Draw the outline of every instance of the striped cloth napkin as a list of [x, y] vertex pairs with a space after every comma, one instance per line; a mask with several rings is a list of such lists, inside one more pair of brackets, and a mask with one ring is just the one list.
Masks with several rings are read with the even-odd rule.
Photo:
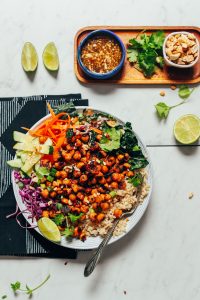
[[45, 239], [33, 229], [23, 229], [19, 226], [14, 218], [6, 219], [6, 216], [14, 212], [16, 207], [16, 201], [13, 192], [11, 181], [11, 169], [7, 166], [6, 161], [12, 159], [14, 155], [13, 145], [14, 143], [12, 138], [14, 130], [20, 130], [23, 126], [29, 128], [48, 113], [46, 106], [46, 100], [52, 105], [60, 105], [64, 103], [72, 101], [77, 106], [88, 106], [88, 99], [81, 99], [81, 94], [69, 94], [67, 95], [45, 95], [25, 97], [4, 98], [0, 98], [0, 235], [1, 239], [0, 248], [0, 256], [35, 256], [39, 257], [66, 258], [76, 258], [77, 253], [75, 250], [59, 246], [50, 242]]

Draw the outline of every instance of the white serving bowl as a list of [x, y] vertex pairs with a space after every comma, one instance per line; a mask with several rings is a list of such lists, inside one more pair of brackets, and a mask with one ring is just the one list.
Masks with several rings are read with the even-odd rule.
[[195, 36], [195, 41], [198, 47], [198, 51], [196, 59], [191, 63], [186, 65], [182, 65], [175, 63], [167, 58], [166, 51], [166, 43], [169, 38], [174, 35], [178, 34], [182, 34], [187, 35], [191, 33], [189, 32], [183, 31], [180, 31], [176, 32], [172, 32], [171, 34], [167, 35], [164, 41], [163, 46], [163, 55], [165, 63], [168, 66], [177, 67], [175, 68], [180, 68], [184, 69], [193, 67], [198, 61], [199, 59], [199, 42], [197, 38]]

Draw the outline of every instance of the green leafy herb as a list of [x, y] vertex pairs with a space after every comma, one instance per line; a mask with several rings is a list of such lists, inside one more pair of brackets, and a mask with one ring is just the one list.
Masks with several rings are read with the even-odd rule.
[[[168, 106], [166, 103], [162, 102], [157, 103], [155, 106], [157, 114], [161, 119], [166, 119], [168, 117], [170, 110], [174, 108], [183, 104], [189, 96], [190, 95], [192, 91], [190, 91], [188, 92], [183, 92], [185, 93], [184, 99], [183, 96], [184, 94], [182, 94], [182, 96], [183, 100], [179, 103], [175, 105], [171, 106]], [[190, 92], [190, 94], [188, 94], [189, 92]], [[186, 95], [186, 93], [187, 94], [187, 98]]]
[[116, 129], [112, 127], [112, 128], [109, 127], [104, 130], [104, 134], [101, 140], [100, 141], [100, 146], [102, 150], [107, 151], [111, 151], [115, 149], [119, 149], [120, 146], [121, 130], [116, 130]]
[[11, 287], [14, 292], [15, 292], [20, 289], [21, 285], [22, 284], [18, 281], [14, 282], [16, 283], [11, 283]]
[[126, 124], [124, 126], [124, 133], [121, 138], [121, 144], [120, 142], [121, 148], [122, 148], [126, 151], [130, 153], [133, 149], [133, 147], [137, 145], [137, 139], [132, 129], [131, 123], [130, 122], [126, 122]]
[[74, 102], [68, 102], [70, 103], [66, 103], [58, 106], [53, 107], [53, 109], [56, 115], [57, 114], [58, 114], [62, 112], [66, 112], [67, 113], [72, 117], [78, 116], [77, 110], [76, 109], [73, 103]]
[[63, 206], [63, 204], [61, 203], [56, 203], [56, 206], [57, 210], [61, 210]]
[[61, 226], [63, 222], [65, 219], [65, 218], [64, 214], [58, 214], [54, 217], [53, 222], [54, 220], [55, 224], [59, 226], [60, 224]]
[[97, 133], [93, 131], [91, 131], [89, 132], [90, 138], [89, 143], [91, 147], [93, 144], [94, 144], [96, 139]]
[[137, 173], [136, 175], [130, 178], [129, 178], [128, 182], [132, 184], [133, 186], [137, 187], [142, 184], [143, 180], [143, 177], [141, 173]]
[[67, 130], [66, 137], [69, 139], [73, 137], [74, 133], [72, 128], [71, 128]]
[[[14, 293], [17, 293], [15, 292], [19, 291], [23, 292], [30, 296], [32, 296], [33, 292], [38, 289], [46, 283], [50, 277], [50, 275], [48, 275], [44, 281], [36, 287], [32, 289], [27, 285], [26, 284], [26, 289], [21, 289], [21, 283], [18, 281], [14, 283], [10, 283], [12, 284], [10, 285]], [[5, 298], [6, 297], [2, 298], [5, 299]]]
[[192, 93], [194, 90], [194, 88], [190, 89], [189, 88], [187, 85], [182, 85], [179, 87], [179, 91], [178, 93], [179, 97], [183, 99], [187, 99]]
[[71, 222], [74, 223], [78, 220], [80, 219], [80, 217], [84, 214], [82, 213], [78, 214], [80, 215], [76, 215], [69, 213], [68, 212], [68, 216]]
[[66, 227], [64, 231], [61, 233], [66, 237], [72, 237], [74, 233], [74, 227], [73, 226], [71, 227]]
[[47, 177], [47, 181], [53, 182], [54, 179], [55, 178], [49, 175]]
[[7, 297], [7, 295], [4, 295], [0, 298], [2, 299], [6, 299]]
[[51, 168], [50, 173], [50, 175], [54, 177], [56, 174], [57, 173], [57, 169], [53, 168]]
[[131, 158], [129, 161], [129, 162], [131, 165], [130, 169], [133, 170], [144, 168], [149, 164], [148, 160], [146, 159], [142, 153], [141, 149], [140, 151], [140, 155], [139, 155], [136, 157]]
[[129, 45], [127, 51], [127, 55], [128, 59], [131, 63], [138, 64], [139, 68], [136, 68], [142, 71], [146, 77], [151, 77], [155, 72], [155, 70], [157, 66], [162, 68], [163, 66], [162, 47], [164, 40], [165, 36], [163, 31], [157, 31], [148, 36], [145, 34], [141, 34], [139, 40], [138, 37], [129, 40]]
[[54, 151], [54, 147], [53, 146], [49, 146], [49, 154], [52, 155]]
[[169, 113], [169, 112], [172, 107], [168, 106], [167, 104], [163, 102], [160, 102], [155, 105], [155, 106], [158, 116], [162, 119], [166, 119]]

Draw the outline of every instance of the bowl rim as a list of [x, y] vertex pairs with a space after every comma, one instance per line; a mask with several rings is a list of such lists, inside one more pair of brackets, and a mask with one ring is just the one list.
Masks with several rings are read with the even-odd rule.
[[200, 47], [199, 42], [196, 36], [194, 34], [196, 42], [196, 43], [198, 47], [198, 54], [196, 58], [191, 64], [185, 65], [180, 65], [176, 63], [173, 62], [167, 58], [166, 53], [166, 43], [169, 37], [178, 34], [183, 34], [187, 35], [192, 33], [191, 32], [183, 31], [175, 31], [177, 32], [172, 32], [166, 36], [163, 45], [163, 56], [165, 61], [167, 65], [172, 66], [178, 68], [184, 68], [184, 69], [193, 67], [197, 62], [198, 62], [199, 58]]
[[[77, 57], [78, 63], [81, 68], [85, 73], [91, 77], [95, 78], [104, 79], [111, 77], [118, 73], [123, 66], [125, 60], [126, 54], [126, 50], [124, 44], [117, 34], [116, 34], [112, 31], [105, 29], [97, 29], [99, 30], [94, 30], [87, 34], [80, 42], [78, 46], [77, 53]], [[112, 70], [106, 73], [99, 73], [90, 71], [83, 63], [81, 59], [81, 52], [82, 48], [88, 40], [94, 36], [98, 35], [98, 34], [103, 36], [104, 35], [108, 35], [112, 37], [119, 45], [121, 49], [122, 55], [121, 59], [118, 65]]]

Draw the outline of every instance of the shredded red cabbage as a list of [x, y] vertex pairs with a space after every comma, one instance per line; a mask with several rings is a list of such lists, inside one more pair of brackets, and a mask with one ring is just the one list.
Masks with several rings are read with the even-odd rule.
[[35, 186], [35, 182], [30, 178], [23, 178], [19, 171], [14, 171], [14, 175], [15, 181], [17, 184], [22, 183], [23, 185], [24, 186], [20, 187], [19, 193], [22, 199], [22, 200], [26, 207], [29, 214], [28, 218], [32, 218], [32, 223], [34, 219], [38, 220], [42, 215], [43, 208], [47, 207], [48, 203], [46, 199], [45, 199], [40, 195], [41, 189], [39, 186]]

